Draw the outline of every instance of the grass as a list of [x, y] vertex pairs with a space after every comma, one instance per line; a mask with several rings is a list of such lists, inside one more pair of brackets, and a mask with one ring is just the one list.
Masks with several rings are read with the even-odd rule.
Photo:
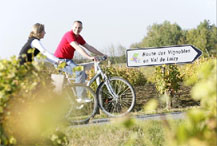
[[[122, 119], [113, 119], [113, 122], [108, 124], [103, 124], [83, 126], [73, 126], [68, 129], [67, 134], [70, 141], [69, 145], [78, 146], [82, 145], [83, 146], [166, 146], [167, 133], [166, 133], [168, 129], [165, 125], [164, 120], [160, 120], [152, 121], [154, 120], [144, 121], [138, 121], [131, 119], [124, 118]], [[183, 88], [182, 92], [187, 91], [185, 94], [178, 97], [179, 101], [175, 107], [170, 109], [166, 109], [162, 108], [151, 112], [143, 111], [144, 102], [145, 104], [149, 99], [158, 97], [157, 93], [152, 94], [156, 92], [152, 86], [151, 82], [151, 78], [154, 71], [154, 67], [148, 67], [144, 68], [137, 68], [142, 71], [145, 76], [148, 80], [149, 84], [138, 89], [138, 91], [145, 91], [145, 93], [141, 92], [141, 94], [137, 91], [137, 101], [143, 105], [138, 108], [139, 110], [132, 112], [130, 116], [140, 115], [147, 114], [155, 114], [175, 112], [182, 112], [191, 109], [200, 107], [195, 104], [191, 105], [191, 104], [188, 105], [188, 99], [190, 99], [189, 91]], [[94, 119], [107, 118], [106, 114], [95, 115]], [[173, 125], [177, 126], [181, 120], [174, 120]], [[183, 106], [183, 104], [186, 105], [187, 104], [188, 106]], [[145, 94], [148, 97], [144, 97]]]
[[70, 127], [67, 132], [70, 140], [70, 144], [68, 145], [78, 146], [82, 145], [83, 146], [124, 146], [146, 146], [144, 145], [151, 146], [161, 146], [165, 145], [165, 130], [167, 130], [163, 127], [163, 123], [159, 121], [137, 121], [133, 119], [123, 118], [121, 119], [117, 119], [110, 124], [105, 124], [86, 126], [78, 126]]
[[[164, 120], [160, 120], [152, 121], [154, 120], [146, 121], [138, 121], [131, 119], [124, 118], [122, 119], [113, 119], [113, 122], [108, 124], [103, 124], [83, 126], [73, 126], [68, 129], [67, 134], [70, 141], [69, 145], [78, 146], [82, 145], [83, 146], [166, 146], [167, 133], [165, 132], [168, 130]], [[182, 112], [191, 109], [200, 107], [193, 101], [191, 101], [190, 92], [190, 88], [183, 87], [179, 94], [174, 100], [174, 106], [170, 109], [161, 108], [157, 110], [149, 112], [143, 110], [144, 106], [149, 100], [154, 98], [158, 99], [159, 95], [153, 85], [152, 80], [154, 69], [154, 67], [147, 67], [143, 68], [138, 68], [144, 75], [148, 79], [148, 83], [144, 86], [136, 88], [137, 98], [137, 106], [135, 111], [131, 113], [130, 117], [131, 116], [147, 114], [155, 114], [177, 112]], [[107, 116], [103, 113], [95, 116], [94, 119], [107, 118]], [[174, 125], [178, 125], [181, 120], [173, 120]]]
[[[113, 119], [113, 123], [106, 124], [86, 126], [78, 126], [70, 127], [67, 132], [70, 141], [70, 145], [99, 146], [97, 145], [104, 146], [168, 146], [169, 142], [171, 146], [173, 146], [176, 142], [179, 146], [181, 142], [187, 142], [186, 146], [187, 145], [206, 145], [206, 142], [212, 140], [216, 135], [215, 131], [211, 139], [207, 137], [207, 133], [200, 129], [206, 123], [197, 121], [199, 118], [201, 121], [201, 113], [198, 114], [196, 109], [195, 114], [183, 120], [169, 120], [165, 119], [148, 121], [136, 121], [135, 119], [131, 119], [127, 117], [120, 119]], [[175, 103], [172, 109], [162, 109], [154, 111], [148, 114], [161, 113], [167, 113], [181, 111], [186, 111], [190, 109], [199, 108], [200, 103], [195, 101], [191, 99], [190, 91], [191, 87], [183, 87], [180, 92], [176, 97], [173, 103]], [[132, 114], [133, 115], [147, 114], [143, 109], [143, 104], [147, 102], [148, 100], [144, 100], [144, 95], [148, 93], [146, 89], [145, 92], [141, 92], [141, 96], [140, 100], [142, 105], [140, 109]], [[152, 94], [148, 94], [147, 99], [155, 97], [156, 96]], [[213, 128], [208, 130], [212, 132], [216, 129], [216, 125], [214, 124]], [[146, 69], [145, 75], [150, 76], [149, 72]], [[141, 90], [145, 90], [145, 87], [142, 87]], [[203, 138], [203, 133], [205, 136], [205, 141]], [[153, 93], [154, 89], [150, 91]], [[187, 123], [181, 123], [187, 121]], [[207, 126], [209, 127], [209, 123]]]

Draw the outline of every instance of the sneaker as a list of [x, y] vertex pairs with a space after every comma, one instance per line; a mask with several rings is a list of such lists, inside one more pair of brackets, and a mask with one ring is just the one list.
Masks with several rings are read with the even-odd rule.
[[81, 109], [85, 106], [83, 104], [81, 105], [76, 107], [76, 109], [80, 110]]
[[75, 100], [79, 103], [87, 103], [92, 101], [92, 99], [86, 98], [78, 98]]

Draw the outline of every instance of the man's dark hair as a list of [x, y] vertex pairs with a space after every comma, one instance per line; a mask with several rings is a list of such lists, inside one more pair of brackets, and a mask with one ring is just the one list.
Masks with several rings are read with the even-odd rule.
[[82, 22], [78, 20], [74, 21], [75, 24], [76, 22], [82, 24]]

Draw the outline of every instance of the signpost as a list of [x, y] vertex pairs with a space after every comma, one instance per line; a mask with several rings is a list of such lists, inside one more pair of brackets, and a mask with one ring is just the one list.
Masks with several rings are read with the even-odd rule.
[[167, 47], [149, 48], [131, 49], [127, 50], [127, 66], [130, 67], [149, 66], [159, 65], [168, 64], [176, 64], [191, 63], [196, 60], [200, 55], [201, 57], [202, 52], [198, 49], [191, 45], [182, 45], [180, 46], [171, 46]]

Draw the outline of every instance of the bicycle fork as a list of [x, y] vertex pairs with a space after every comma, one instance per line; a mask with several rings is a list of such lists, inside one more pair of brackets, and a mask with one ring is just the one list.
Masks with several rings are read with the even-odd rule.
[[118, 97], [118, 96], [114, 91], [110, 83], [110, 80], [108, 79], [106, 79], [105, 82], [107, 88], [109, 92], [112, 96], [112, 98], [113, 96], [116, 101], [117, 101]]
[[[111, 95], [112, 95], [112, 96], [117, 102], [118, 96], [114, 91], [110, 83], [110, 81], [108, 77], [104, 74], [101, 74], [102, 77], [105, 82], [106, 87]], [[89, 86], [95, 81], [93, 80], [97, 80], [97, 78], [99, 82], [99, 79], [100, 73], [97, 73], [87, 84], [87, 86]], [[99, 83], [98, 81], [97, 85], [99, 86], [100, 81]]]
[[118, 96], [114, 91], [111, 85], [110, 80], [107, 76], [107, 75], [102, 72], [101, 71], [101, 75], [105, 82], [105, 84], [109, 92], [115, 100], [117, 103], [118, 97]]
[[117, 101], [118, 97], [118, 96], [114, 91], [112, 87], [109, 79], [106, 74], [105, 75], [101, 69], [98, 64], [94, 65], [95, 67], [95, 71], [96, 75], [87, 83], [87, 86], [90, 86], [94, 81], [95, 80], [96, 80], [98, 87], [100, 83], [100, 79], [99, 76], [101, 75], [102, 78], [105, 82], [106, 88], [107, 88], [109, 92], [116, 101]]

